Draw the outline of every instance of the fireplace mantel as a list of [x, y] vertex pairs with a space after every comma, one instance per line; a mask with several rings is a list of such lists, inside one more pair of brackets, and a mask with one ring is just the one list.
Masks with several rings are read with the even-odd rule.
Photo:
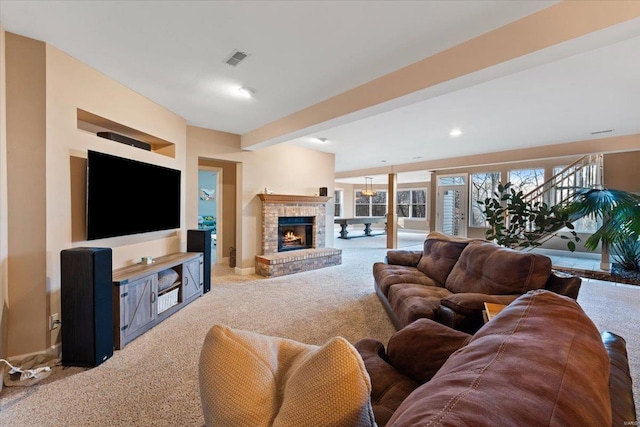
[[271, 203], [324, 203], [328, 202], [332, 198], [329, 196], [317, 196], [295, 195], [271, 194], [266, 194], [262, 193], [258, 195], [261, 201]]

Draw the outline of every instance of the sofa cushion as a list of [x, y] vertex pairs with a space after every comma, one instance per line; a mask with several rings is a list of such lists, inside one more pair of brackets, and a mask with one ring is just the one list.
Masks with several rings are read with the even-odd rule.
[[392, 285], [400, 283], [410, 283], [419, 284], [425, 286], [438, 286], [438, 284], [431, 278], [425, 275], [415, 267], [399, 265], [393, 265], [380, 262], [376, 262], [373, 266], [373, 271], [374, 279], [382, 293], [386, 296], [388, 295], [389, 289]]
[[450, 308], [457, 313], [467, 316], [471, 316], [480, 313], [484, 310], [484, 303], [486, 302], [505, 305], [508, 305], [520, 296], [520, 294], [506, 295], [491, 295], [475, 293], [461, 293], [457, 294], [453, 294], [441, 300], [441, 304], [446, 307]]
[[471, 335], [453, 329], [429, 319], [418, 319], [394, 334], [390, 339], [387, 346], [387, 356], [390, 362], [398, 371], [422, 384], [430, 380], [450, 356], [454, 352], [467, 343]]
[[387, 263], [393, 265], [402, 265], [406, 266], [417, 267], [419, 261], [422, 256], [422, 251], [408, 250], [403, 250], [395, 249], [393, 250], [387, 251], [386, 260]]
[[423, 255], [418, 263], [417, 268], [423, 273], [436, 281], [439, 286], [443, 286], [457, 261], [461, 253], [468, 244], [468, 240], [456, 238], [450, 238], [441, 233], [430, 233], [424, 243]]
[[391, 365], [385, 353], [384, 345], [378, 341], [373, 339], [363, 339], [353, 344], [363, 359], [366, 368], [371, 377], [372, 390], [371, 395], [371, 402], [376, 422], [379, 427], [383, 427], [393, 414], [402, 401], [421, 384], [402, 374]]
[[214, 325], [208, 332], [200, 355], [199, 370], [200, 391], [205, 422], [209, 426], [300, 426], [304, 425], [323, 426], [375, 426], [370, 400], [371, 385], [361, 357], [355, 348], [343, 338], [335, 337], [322, 346], [309, 345], [278, 337], [271, 337], [248, 331], [236, 330], [220, 325]]
[[455, 426], [468, 425], [481, 426], [588, 425], [611, 426], [611, 407], [609, 399], [609, 360], [597, 328], [574, 300], [545, 290], [536, 290], [520, 297], [478, 331], [468, 344], [453, 354], [431, 380], [418, 388], [400, 405], [387, 425], [397, 427], [424, 425]]
[[451, 295], [451, 292], [444, 288], [435, 286], [426, 286], [408, 283], [395, 284], [390, 287], [387, 297], [389, 304], [402, 326], [405, 326], [420, 318], [437, 319], [441, 299]]
[[544, 288], [547, 280], [551, 273], [551, 260], [543, 255], [513, 250], [488, 242], [473, 241], [462, 252], [458, 261], [446, 280], [445, 287], [453, 293], [477, 293], [498, 295], [517, 294], [523, 294], [531, 290]]

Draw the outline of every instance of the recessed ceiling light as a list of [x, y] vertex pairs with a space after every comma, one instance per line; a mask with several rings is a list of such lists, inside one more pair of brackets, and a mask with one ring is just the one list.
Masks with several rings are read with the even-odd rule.
[[386, 160], [381, 160], [382, 163], [386, 163], [388, 161]]
[[320, 137], [316, 138], [316, 140], [318, 143], [324, 144], [328, 142], [328, 139], [323, 137]]
[[420, 159], [423, 157], [421, 156], [416, 156], [412, 157], [412, 159]]
[[461, 130], [456, 128], [457, 129], [452, 129], [449, 133], [450, 136], [453, 137], [457, 137], [462, 135], [462, 131]]
[[255, 89], [248, 87], [243, 87], [245, 86], [238, 88], [238, 90], [241, 96], [247, 98], [252, 98], [255, 94]]

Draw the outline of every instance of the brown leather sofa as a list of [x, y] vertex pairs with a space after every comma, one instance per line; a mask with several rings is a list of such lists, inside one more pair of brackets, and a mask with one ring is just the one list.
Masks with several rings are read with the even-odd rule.
[[607, 426], [638, 425], [624, 339], [610, 332], [599, 333], [596, 327], [574, 300], [546, 290], [534, 290], [518, 298], [472, 336], [427, 319], [421, 319], [395, 333], [389, 341], [386, 350], [382, 343], [366, 338], [354, 344], [364, 361], [372, 383], [371, 400], [378, 427], [449, 426]]
[[484, 324], [483, 314], [484, 302], [508, 304], [524, 293], [536, 289], [546, 289], [576, 299], [581, 285], [581, 278], [552, 271], [551, 260], [543, 255], [505, 248], [481, 239], [454, 238], [438, 232], [431, 232], [427, 237], [422, 251], [391, 250], [387, 252], [386, 262], [373, 263], [373, 272], [376, 292], [396, 328], [400, 329], [421, 318], [428, 318], [465, 332], [474, 333]]

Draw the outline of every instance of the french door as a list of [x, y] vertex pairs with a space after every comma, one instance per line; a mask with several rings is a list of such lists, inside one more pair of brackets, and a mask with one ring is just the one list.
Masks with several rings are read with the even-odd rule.
[[437, 189], [438, 193], [437, 204], [436, 230], [449, 235], [467, 237], [467, 223], [466, 214], [468, 210], [468, 200], [467, 175], [452, 175], [450, 176], [439, 176]]

